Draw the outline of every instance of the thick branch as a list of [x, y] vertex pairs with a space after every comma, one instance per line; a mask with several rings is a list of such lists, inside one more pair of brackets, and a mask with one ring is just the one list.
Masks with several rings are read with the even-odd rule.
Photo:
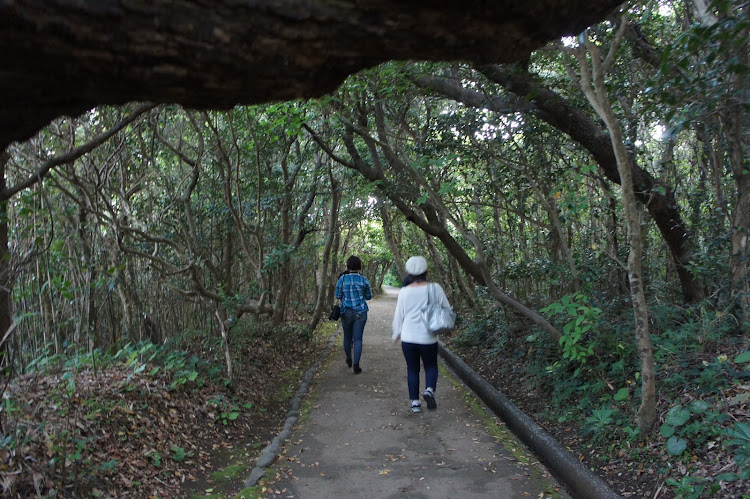
[[5, 102], [0, 107], [0, 151], [13, 141], [25, 139], [58, 115], [77, 115], [99, 104], [121, 104], [132, 101], [174, 102], [196, 108], [229, 108], [235, 105], [318, 96], [333, 91], [347, 75], [389, 60], [467, 60], [480, 64], [512, 61], [562, 35], [572, 35], [604, 18], [621, 0], [539, 0], [492, 2], [423, 2], [396, 0], [365, 2], [353, 0], [259, 1], [215, 0], [210, 2], [157, 0], [145, 2], [108, 1], [19, 0], [0, 2], [0, 53], [4, 54], [0, 90]]
[[519, 112], [528, 112], [535, 113], [540, 111], [533, 104], [516, 97], [510, 96], [491, 95], [463, 87], [458, 80], [450, 79], [429, 74], [419, 74], [412, 72], [408, 77], [416, 86], [431, 90], [468, 106], [480, 109], [488, 109], [501, 114], [511, 114]]

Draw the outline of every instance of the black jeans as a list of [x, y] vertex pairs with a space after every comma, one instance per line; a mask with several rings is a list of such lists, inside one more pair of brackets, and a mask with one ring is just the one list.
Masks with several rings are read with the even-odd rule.
[[425, 388], [431, 388], [435, 391], [438, 375], [438, 343], [430, 344], [423, 344], [407, 343], [402, 341], [402, 349], [407, 365], [407, 381], [410, 400], [419, 400], [420, 358], [424, 365], [425, 373]]

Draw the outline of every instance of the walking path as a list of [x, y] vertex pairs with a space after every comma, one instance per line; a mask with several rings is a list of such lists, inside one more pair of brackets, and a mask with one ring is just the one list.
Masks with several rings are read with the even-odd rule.
[[[400, 345], [391, 343], [391, 325], [398, 289], [386, 289], [385, 293], [371, 302], [365, 332], [361, 374], [355, 375], [346, 365], [339, 345], [318, 373], [306, 405], [311, 407], [309, 413], [302, 417], [274, 468], [278, 475], [272, 486], [274, 496], [307, 499], [339, 497], [360, 498], [408, 497], [413, 498], [537, 498], [566, 496], [550, 475], [511, 434], [505, 429], [500, 421], [476, 407], [482, 407], [473, 394], [442, 367], [436, 393], [438, 409], [415, 414], [410, 412], [406, 381], [406, 369]], [[424, 389], [423, 373], [419, 391]]]

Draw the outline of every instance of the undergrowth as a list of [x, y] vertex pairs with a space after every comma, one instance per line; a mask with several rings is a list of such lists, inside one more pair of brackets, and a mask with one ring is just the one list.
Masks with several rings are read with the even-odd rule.
[[520, 405], [534, 412], [544, 426], [567, 436], [581, 455], [593, 456], [592, 465], [604, 468], [602, 472], [629, 496], [627, 478], [615, 478], [615, 471], [642, 483], [640, 492], [654, 495], [658, 489], [674, 497], [695, 498], [718, 494], [728, 497], [750, 497], [745, 491], [750, 489], [750, 420], [747, 408], [750, 397], [750, 353], [745, 342], [748, 334], [740, 332], [732, 318], [703, 304], [685, 308], [651, 305], [651, 329], [657, 379], [659, 423], [643, 435], [633, 420], [640, 402], [641, 382], [632, 323], [632, 309], [594, 302], [590, 297], [578, 292], [542, 310], [562, 329], [563, 337], [555, 344], [542, 330], [527, 330], [529, 325], [496, 306], [478, 307], [479, 312], [468, 321], [468, 325], [451, 340], [451, 346], [471, 358], [480, 371]]

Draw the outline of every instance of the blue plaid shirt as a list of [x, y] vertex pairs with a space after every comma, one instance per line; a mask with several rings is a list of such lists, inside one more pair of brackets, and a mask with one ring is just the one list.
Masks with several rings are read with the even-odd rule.
[[342, 313], [346, 309], [352, 309], [358, 312], [369, 311], [366, 301], [372, 299], [372, 292], [370, 284], [367, 278], [358, 273], [343, 274], [337, 281], [335, 292], [335, 297], [341, 300]]

